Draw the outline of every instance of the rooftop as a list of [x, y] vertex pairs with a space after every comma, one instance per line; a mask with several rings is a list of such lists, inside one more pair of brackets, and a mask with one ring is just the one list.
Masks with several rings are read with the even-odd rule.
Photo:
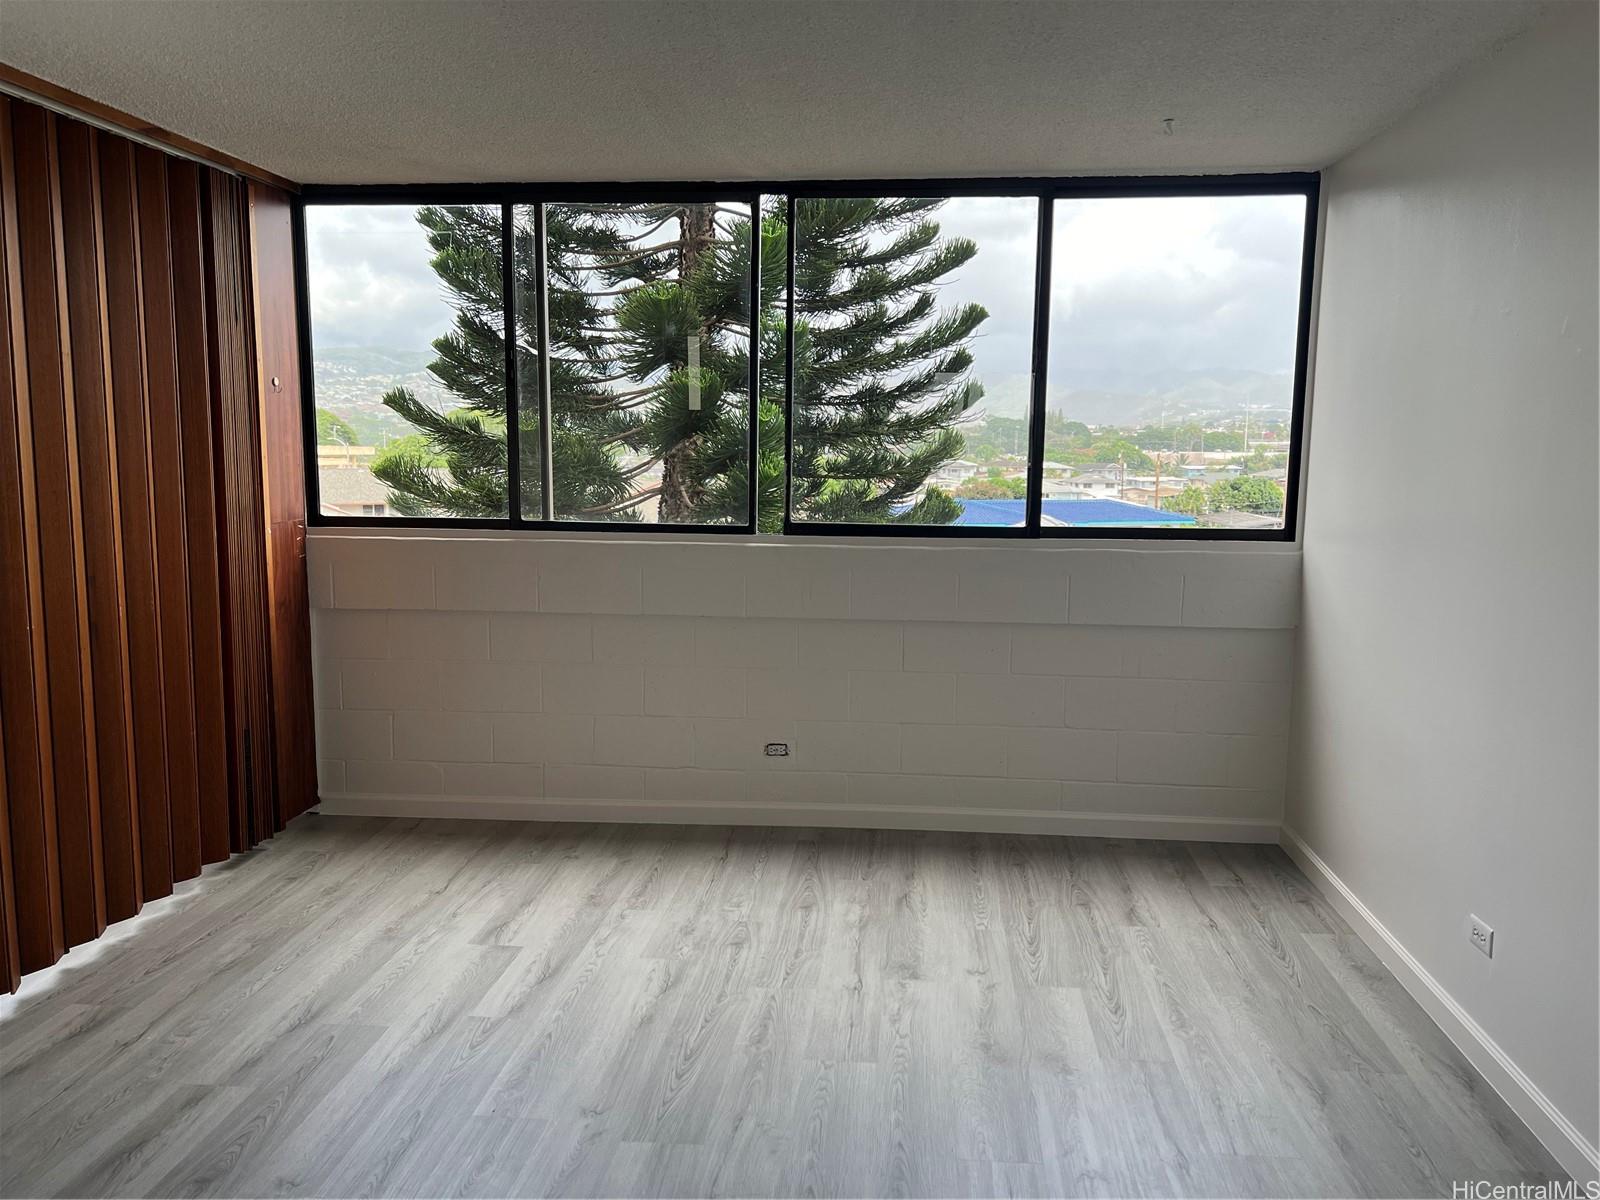
[[387, 503], [390, 490], [364, 466], [337, 466], [321, 465], [318, 477], [318, 492], [320, 501], [326, 505]]
[[[1111, 499], [1077, 500], [1046, 500], [1042, 502], [1043, 523], [1047, 526], [1192, 526], [1197, 523], [1192, 516], [1156, 510], [1148, 507]], [[1026, 517], [1026, 501], [1019, 499], [994, 500], [980, 499], [958, 499], [963, 511], [953, 524], [965, 526], [1022, 526]]]

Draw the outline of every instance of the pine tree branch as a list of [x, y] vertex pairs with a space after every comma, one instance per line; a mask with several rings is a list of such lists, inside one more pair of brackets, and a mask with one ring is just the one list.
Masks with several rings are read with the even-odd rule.
[[591, 266], [575, 268], [579, 271], [592, 272], [602, 270], [612, 270], [619, 266], [657, 256], [667, 251], [681, 248], [685, 243], [679, 240], [636, 250], [632, 249], [613, 252], [596, 251], [586, 252], [588, 257], [603, 258], [609, 260]]
[[664, 455], [656, 455], [634, 467], [623, 472], [623, 478], [631, 481], [639, 477], [661, 463]]
[[607, 505], [591, 507], [580, 511], [586, 514], [601, 514], [606, 515], [630, 508], [635, 508], [644, 501], [660, 493], [659, 487], [630, 495], [626, 500]]

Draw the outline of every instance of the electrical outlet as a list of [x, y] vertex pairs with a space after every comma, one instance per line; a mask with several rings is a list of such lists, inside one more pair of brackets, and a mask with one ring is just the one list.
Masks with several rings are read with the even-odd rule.
[[774, 742], [772, 743], [766, 743], [764, 751], [765, 755], [771, 757], [781, 757], [789, 755], [789, 748], [788, 743]]
[[1469, 914], [1468, 935], [1470, 943], [1486, 956], [1492, 958], [1494, 943], [1494, 932], [1493, 928], [1476, 916]]

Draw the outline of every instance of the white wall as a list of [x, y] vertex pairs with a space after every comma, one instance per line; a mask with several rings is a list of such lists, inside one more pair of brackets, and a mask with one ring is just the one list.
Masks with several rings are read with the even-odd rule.
[[[877, 541], [822, 545], [801, 540], [414, 536], [323, 530], [309, 540], [323, 811], [901, 826], [1276, 840], [1282, 809], [1299, 555], [1283, 546], [1118, 549]], [[763, 756], [768, 741], [789, 742], [790, 758]]]
[[[1287, 824], [1591, 1146], [1597, 1141], [1597, 735], [1596, 8], [1560, 5], [1527, 35], [1325, 175], [1327, 210], [1305, 529], [1303, 599]], [[1497, 930], [1492, 962], [1469, 946], [1464, 929], [1470, 911]]]

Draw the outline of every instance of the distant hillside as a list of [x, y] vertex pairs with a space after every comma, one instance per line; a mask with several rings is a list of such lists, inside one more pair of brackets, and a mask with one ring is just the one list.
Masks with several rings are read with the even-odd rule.
[[[1050, 389], [1050, 409], [1092, 425], [1132, 425], [1150, 421], [1240, 417], [1248, 410], [1258, 416], [1287, 415], [1292, 407], [1292, 377], [1288, 374], [1217, 368], [1208, 370], [1073, 371], [1065, 391], [1057, 384]], [[412, 430], [380, 402], [383, 394], [402, 386], [442, 412], [460, 407], [460, 399], [445, 390], [426, 369], [434, 356], [431, 350], [350, 347], [315, 350], [314, 367], [315, 403], [350, 422], [364, 444], [383, 444]], [[1009, 389], [997, 384], [982, 406], [992, 416], [1021, 415], [1026, 405], [1008, 404]]]
[[1233, 418], [1249, 411], [1258, 415], [1286, 414], [1292, 409], [1292, 375], [1219, 368], [1207, 370], [1183, 370], [1074, 372], [1065, 389], [1058, 386], [1051, 388], [1050, 408], [1087, 424], [1134, 424], [1146, 421], [1193, 417]]
[[412, 432], [412, 428], [381, 403], [388, 391], [401, 387], [411, 390], [419, 399], [443, 412], [458, 408], [462, 401], [442, 387], [426, 368], [435, 356], [431, 350], [402, 350], [370, 347], [318, 348], [314, 352], [314, 382], [316, 406], [333, 412], [351, 424], [362, 443], [379, 445]]
[[398, 375], [423, 373], [434, 357], [433, 350], [405, 350], [375, 347], [352, 347], [319, 349], [315, 350], [315, 364], [319, 377], [324, 369], [361, 375]]

